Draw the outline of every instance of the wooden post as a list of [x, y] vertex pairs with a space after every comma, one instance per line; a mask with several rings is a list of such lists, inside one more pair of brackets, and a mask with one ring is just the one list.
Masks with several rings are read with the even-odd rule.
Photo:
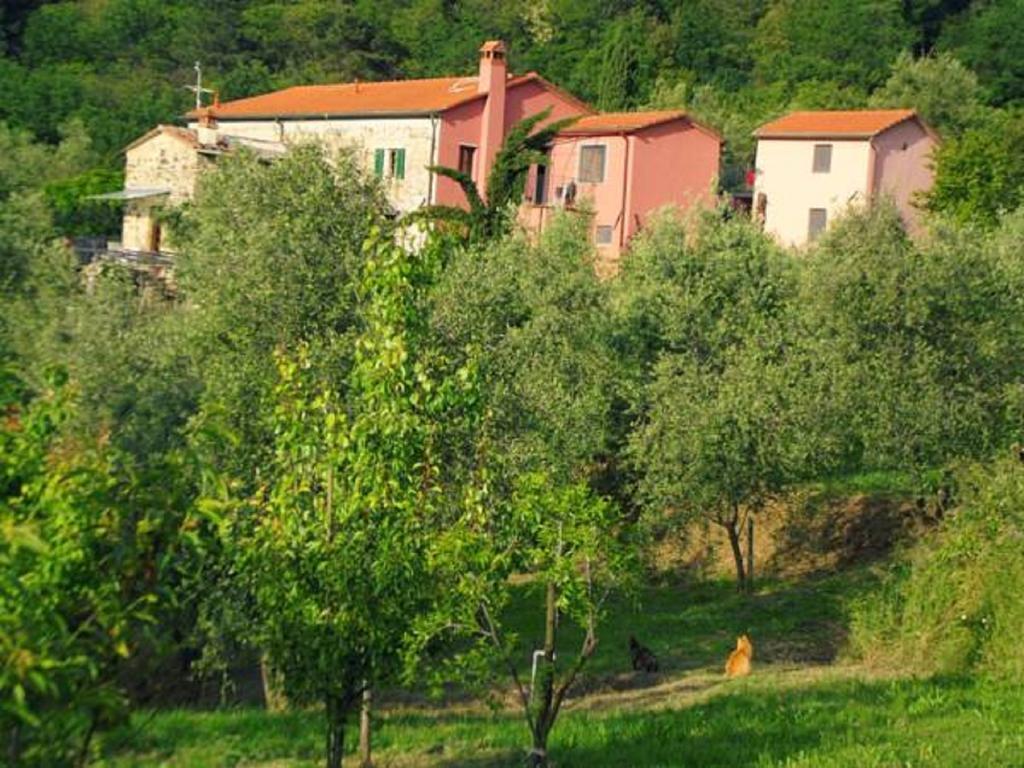
[[359, 744], [360, 760], [361, 768], [372, 768], [371, 743], [371, 717], [372, 695], [372, 690], [368, 686], [364, 691], [362, 697], [362, 704], [360, 716]]

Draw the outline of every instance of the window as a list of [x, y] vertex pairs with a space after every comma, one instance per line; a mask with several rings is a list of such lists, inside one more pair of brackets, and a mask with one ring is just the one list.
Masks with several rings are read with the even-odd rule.
[[827, 224], [827, 213], [826, 209], [820, 208], [811, 208], [809, 212], [808, 237], [810, 241], [816, 240], [825, 229]]
[[374, 155], [374, 172], [377, 177], [399, 180], [404, 179], [405, 165], [405, 148], [391, 148], [389, 149], [376, 149]]
[[547, 175], [547, 164], [537, 164], [536, 169], [535, 186], [533, 200], [535, 204], [541, 205], [546, 203]]
[[605, 171], [605, 161], [606, 149], [604, 145], [587, 145], [580, 148], [580, 158], [578, 180], [582, 182], [598, 183], [604, 181]]
[[829, 173], [831, 168], [832, 148], [832, 144], [818, 144], [814, 146], [812, 171], [815, 173]]
[[471, 176], [473, 172], [474, 159], [476, 147], [468, 145], [460, 145], [458, 159], [458, 169], [460, 172]]
[[596, 227], [595, 238], [595, 243], [598, 245], [609, 245], [612, 243], [613, 233], [613, 227], [610, 225], [599, 225]]

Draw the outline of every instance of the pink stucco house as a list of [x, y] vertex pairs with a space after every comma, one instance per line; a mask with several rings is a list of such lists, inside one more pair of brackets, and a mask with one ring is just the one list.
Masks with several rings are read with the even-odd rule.
[[[313, 140], [329, 146], [356, 146], [368, 169], [382, 179], [393, 207], [401, 214], [429, 204], [466, 205], [464, 194], [456, 183], [427, 170], [432, 165], [455, 167], [471, 175], [483, 195], [494, 158], [510, 128], [525, 117], [550, 109], [550, 120], [576, 116], [580, 120], [558, 137], [550, 148], [550, 165], [532, 168], [522, 220], [529, 226], [540, 229], [556, 205], [576, 206], [586, 200], [595, 213], [594, 240], [605, 256], [615, 259], [654, 209], [711, 204], [718, 170], [720, 137], [680, 112], [601, 114], [532, 71], [515, 77], [508, 72], [505, 45], [498, 40], [483, 44], [476, 75], [415, 80], [299, 86], [204, 107], [187, 114], [189, 139], [174, 149], [213, 156], [241, 145], [276, 154], [296, 142]], [[151, 177], [133, 177], [134, 163], [128, 163], [125, 197], [143, 200], [136, 207], [136, 218], [148, 211], [156, 216], [162, 200], [172, 200], [170, 185], [155, 187]], [[153, 132], [131, 146], [131, 153], [147, 154], [147, 145], [164, 134]], [[161, 148], [156, 160], [171, 156]]]
[[911, 234], [918, 230], [920, 214], [914, 203], [917, 196], [930, 188], [933, 180], [931, 156], [938, 142], [935, 132], [911, 109], [794, 112], [761, 126], [754, 132], [758, 140], [755, 165], [753, 213], [767, 231], [785, 244], [800, 246], [818, 237], [837, 216], [850, 206], [868, 204], [882, 197], [892, 198]]
[[542, 227], [553, 207], [561, 204], [588, 205], [594, 212], [593, 238], [605, 262], [614, 262], [654, 210], [671, 207], [684, 211], [696, 206], [708, 207], [714, 204], [722, 138], [716, 133], [680, 111], [591, 114], [582, 117], [559, 135], [551, 147], [549, 164], [532, 169], [524, 204], [524, 218], [535, 228]]

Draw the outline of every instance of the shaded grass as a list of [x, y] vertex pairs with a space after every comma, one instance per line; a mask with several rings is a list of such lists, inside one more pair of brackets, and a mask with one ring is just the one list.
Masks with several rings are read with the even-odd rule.
[[[551, 748], [559, 766], [830, 766], [1007, 766], [1024, 764], [1024, 735], [1019, 726], [1024, 709], [1024, 687], [1009, 684], [963, 679], [907, 680], [857, 679], [827, 671], [812, 676], [771, 670], [741, 683], [712, 682], [702, 698], [668, 696], [656, 706], [595, 710], [569, 709], [554, 733]], [[157, 714], [143, 731], [132, 734], [130, 741], [108, 739], [108, 749], [115, 753], [105, 764], [117, 768], [157, 766], [207, 768], [244, 765], [292, 767], [318, 764], [322, 722], [317, 712], [267, 714], [256, 709], [206, 713], [176, 711]], [[376, 736], [378, 766], [469, 766], [478, 768], [521, 765], [527, 733], [520, 719], [511, 712], [425, 710], [384, 715]]]
[[[607, 607], [607, 616], [599, 628], [599, 646], [585, 673], [585, 685], [592, 686], [610, 676], [631, 673], [627, 639], [632, 633], [658, 656], [662, 671], [668, 673], [709, 666], [718, 668], [732, 649], [739, 634], [748, 633], [754, 640], [757, 658], [762, 661], [793, 661], [820, 662], [834, 659], [845, 632], [850, 603], [877, 583], [869, 569], [855, 569], [828, 576], [801, 580], [762, 582], [753, 596], [740, 595], [731, 579], [645, 588], [635, 597], [613, 599]], [[507, 626], [519, 628], [520, 659], [529, 660], [532, 649], [540, 647], [543, 636], [543, 591], [538, 585], [522, 585], [506, 618]], [[571, 655], [579, 647], [583, 632], [568, 622], [561, 629], [559, 652]]]

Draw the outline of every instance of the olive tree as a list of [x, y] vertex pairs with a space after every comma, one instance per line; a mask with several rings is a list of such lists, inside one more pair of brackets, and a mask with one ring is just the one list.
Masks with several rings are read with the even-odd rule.
[[809, 435], [802, 401], [795, 388], [803, 363], [791, 338], [796, 273], [788, 257], [748, 222], [724, 219], [720, 212], [703, 216], [688, 229], [685, 222], [671, 217], [655, 222], [636, 244], [615, 287], [617, 346], [632, 358], [634, 424], [627, 451], [630, 466], [637, 472], [636, 496], [650, 518], [671, 511], [679, 522], [708, 521], [720, 525], [728, 536], [740, 587], [749, 586], [749, 563], [744, 563], [740, 537], [748, 517], [803, 470], [802, 461], [813, 453], [801, 435]]
[[[614, 490], [620, 382], [608, 327], [607, 288], [597, 276], [586, 236], [587, 216], [573, 213], [555, 220], [536, 245], [517, 236], [456, 252], [433, 293], [433, 329], [445, 349], [473, 348], [480, 379], [481, 417], [473, 432], [473, 450], [462, 457], [466, 464], [460, 502], [435, 550], [435, 579], [443, 588], [438, 608], [419, 624], [420, 646], [428, 650], [442, 638], [470, 646], [443, 673], [456, 673], [462, 680], [476, 672], [489, 681], [498, 673], [512, 676], [531, 736], [530, 765], [548, 765], [548, 742], [566, 696], [597, 647], [604, 602], [612, 590], [629, 587], [638, 551], [631, 544], [631, 529], [619, 506], [600, 490]], [[544, 641], [535, 654], [536, 674], [527, 684], [522, 665], [530, 663], [529, 651], [516, 641], [520, 628], [511, 623], [505, 611], [513, 594], [509, 578], [518, 576], [538, 586], [543, 593]], [[582, 634], [578, 646], [569, 649], [571, 624]]]

